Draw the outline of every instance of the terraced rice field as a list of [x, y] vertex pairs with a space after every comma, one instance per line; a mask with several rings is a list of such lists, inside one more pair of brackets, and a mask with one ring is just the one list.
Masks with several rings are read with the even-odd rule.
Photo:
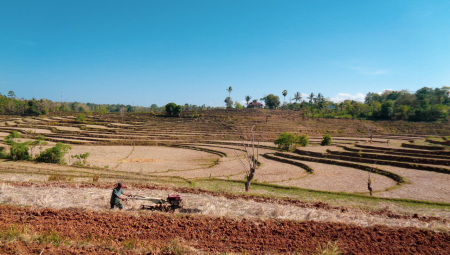
[[[308, 120], [291, 111], [276, 111], [271, 113], [256, 111], [206, 111], [195, 118], [186, 113], [184, 118], [169, 118], [144, 114], [125, 115], [123, 123], [119, 115], [89, 116], [86, 123], [77, 123], [74, 116], [59, 116], [43, 118], [3, 118], [0, 122], [0, 138], [15, 130], [22, 134], [22, 140], [32, 139], [42, 134], [50, 144], [34, 150], [34, 155], [58, 142], [70, 144], [72, 148], [66, 158], [67, 166], [7, 161], [0, 161], [1, 203], [60, 209], [75, 207], [101, 211], [107, 209], [108, 189], [114, 182], [123, 181], [130, 184], [130, 192], [151, 192], [159, 196], [185, 188], [181, 194], [187, 199], [186, 214], [201, 214], [217, 217], [303, 221], [339, 222], [366, 227], [378, 225], [422, 228], [446, 232], [450, 231], [450, 148], [443, 143], [429, 142], [428, 135], [448, 136], [450, 131], [447, 124], [382, 122], [366, 122], [347, 120]], [[246, 168], [241, 165], [245, 159], [245, 148], [242, 144], [247, 143], [251, 136], [250, 128], [256, 124], [255, 138], [259, 143], [255, 145], [259, 163], [250, 194], [263, 202], [230, 201], [235, 194], [242, 194]], [[292, 152], [282, 152], [272, 143], [282, 131], [310, 135], [310, 146], [298, 148]], [[325, 208], [314, 210], [279, 204], [280, 200], [264, 200], [271, 196], [296, 203], [326, 204]], [[97, 194], [92, 197], [85, 195], [73, 205], [64, 202], [81, 187], [92, 184], [92, 190], [82, 190], [86, 194]], [[74, 166], [76, 161], [71, 155], [90, 153], [87, 164]], [[324, 133], [331, 133], [334, 146], [319, 146]], [[52, 191], [62, 196], [55, 197], [37, 193], [34, 185], [45, 191]], [[372, 180], [373, 195], [377, 200], [370, 198], [367, 186], [368, 179]], [[197, 249], [217, 252], [214, 248], [191, 244]], [[257, 251], [246, 244], [226, 251], [235, 252], [239, 247]], [[140, 206], [129, 202], [127, 210], [134, 211]], [[358, 249], [346, 244], [347, 252], [357, 253]], [[60, 184], [51, 184], [50, 179], [59, 175]], [[277, 252], [295, 252], [293, 248], [280, 248]], [[375, 132], [371, 139], [367, 133], [367, 125]], [[378, 218], [369, 215], [374, 211], [382, 212]], [[418, 204], [418, 208], [405, 206], [401, 203]], [[152, 185], [152, 189], [138, 187]], [[29, 197], [30, 192], [38, 197]], [[94, 177], [100, 179], [93, 184]]]

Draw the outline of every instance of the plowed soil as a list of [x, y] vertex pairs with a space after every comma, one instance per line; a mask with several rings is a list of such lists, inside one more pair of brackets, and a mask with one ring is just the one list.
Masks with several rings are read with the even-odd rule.
[[[302, 222], [275, 220], [259, 220], [216, 218], [201, 216], [180, 216], [158, 213], [138, 216], [126, 213], [110, 212], [95, 212], [79, 210], [64, 210], [21, 208], [6, 206], [0, 206], [0, 229], [5, 229], [13, 225], [26, 227], [29, 232], [40, 234], [47, 232], [53, 232], [66, 239], [79, 241], [88, 240], [92, 243], [108, 243], [120, 246], [131, 240], [143, 247], [162, 247], [172, 240], [178, 238], [184, 240], [186, 244], [196, 249], [207, 253], [226, 252], [240, 252], [245, 251], [252, 254], [271, 253], [287, 253], [298, 252], [302, 254], [310, 254], [316, 252], [319, 245], [332, 241], [337, 241], [338, 246], [348, 254], [450, 254], [450, 234], [421, 230], [415, 228], [361, 227], [335, 223], [321, 223], [309, 221]], [[43, 248], [49, 248], [46, 254], [79, 253], [87, 247], [77, 246], [53, 248], [39, 243], [33, 243], [27, 244], [20, 241], [18, 245], [4, 244], [0, 245], [0, 253], [5, 254], [15, 253], [18, 249], [26, 253], [31, 253]], [[92, 250], [83, 253], [111, 254], [110, 250]]]

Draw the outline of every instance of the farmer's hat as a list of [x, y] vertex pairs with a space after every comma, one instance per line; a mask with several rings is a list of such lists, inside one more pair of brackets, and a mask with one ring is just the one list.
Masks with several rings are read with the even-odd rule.
[[118, 187], [124, 187], [123, 183], [121, 182], [119, 182], [118, 185]]

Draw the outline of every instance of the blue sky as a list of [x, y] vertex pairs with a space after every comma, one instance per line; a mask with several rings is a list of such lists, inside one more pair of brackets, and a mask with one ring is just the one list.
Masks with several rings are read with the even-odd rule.
[[45, 98], [57, 101], [71, 101], [99, 103], [117, 103], [148, 106], [154, 103], [161, 106], [169, 102], [216, 106], [224, 106], [224, 99], [228, 96], [227, 87], [232, 86], [231, 98], [242, 102], [247, 94], [256, 100], [271, 93], [281, 96], [281, 92], [287, 89], [289, 99], [295, 92], [321, 94], [333, 100], [362, 99], [367, 92], [380, 92], [385, 89], [414, 91], [424, 86], [439, 87], [450, 85], [450, 1], [383, 0], [277, 1], [210, 0], [194, 1], [177, 0], [163, 1], [138, 0], [128, 1], [119, 0], [71, 1], [49, 0], [0, 0], [0, 93], [5, 94], [12, 89], [21, 98]]

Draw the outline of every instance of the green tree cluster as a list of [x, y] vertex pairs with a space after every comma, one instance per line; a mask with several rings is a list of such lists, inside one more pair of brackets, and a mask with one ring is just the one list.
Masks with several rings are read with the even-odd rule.
[[278, 146], [278, 148], [283, 149], [281, 150], [291, 151], [294, 149], [294, 145], [297, 144], [303, 147], [306, 147], [309, 143], [309, 139], [307, 135], [305, 134], [298, 136], [295, 134], [286, 132], [282, 132], [279, 137], [279, 138], [274, 141], [274, 144]]
[[64, 161], [64, 156], [71, 148], [71, 146], [63, 144], [59, 142], [53, 147], [48, 149], [47, 149], [39, 155], [36, 157], [36, 161], [41, 162], [51, 163], [62, 164], [66, 164], [65, 159]]
[[364, 102], [352, 100], [347, 100], [337, 103], [323, 97], [321, 93], [316, 94], [312, 93], [302, 102], [300, 93], [298, 91], [294, 97], [295, 102], [280, 106], [284, 109], [297, 110], [304, 111], [304, 115], [312, 117], [335, 118], [369, 119], [376, 120], [396, 120], [419, 121], [444, 121], [450, 119], [450, 87], [434, 88], [424, 87], [413, 93], [405, 90], [397, 91], [385, 91], [382, 93], [377, 93], [369, 92], [366, 96]]
[[272, 94], [270, 94], [260, 99], [263, 100], [265, 102], [265, 106], [270, 109], [275, 109], [279, 107], [280, 105], [280, 101], [279, 97]]
[[169, 116], [175, 117], [179, 117], [183, 109], [181, 105], [178, 105], [172, 102], [173, 103], [168, 103], [165, 107], [166, 114]]
[[[20, 141], [21, 135], [17, 131], [13, 131], [11, 134], [5, 137], [5, 144], [10, 145], [10, 150], [9, 154], [6, 154], [2, 146], [0, 150], [1, 157], [6, 158], [13, 160], [33, 160], [33, 151], [36, 146], [42, 146], [48, 143], [44, 141], [44, 137], [40, 134], [35, 140], [22, 142]], [[36, 161], [42, 155], [41, 154], [36, 157]], [[57, 144], [57, 146], [61, 147], [62, 146]], [[54, 163], [53, 161], [48, 163]], [[61, 156], [64, 156], [65, 152], [64, 154]], [[47, 161], [42, 161], [45, 162]]]

